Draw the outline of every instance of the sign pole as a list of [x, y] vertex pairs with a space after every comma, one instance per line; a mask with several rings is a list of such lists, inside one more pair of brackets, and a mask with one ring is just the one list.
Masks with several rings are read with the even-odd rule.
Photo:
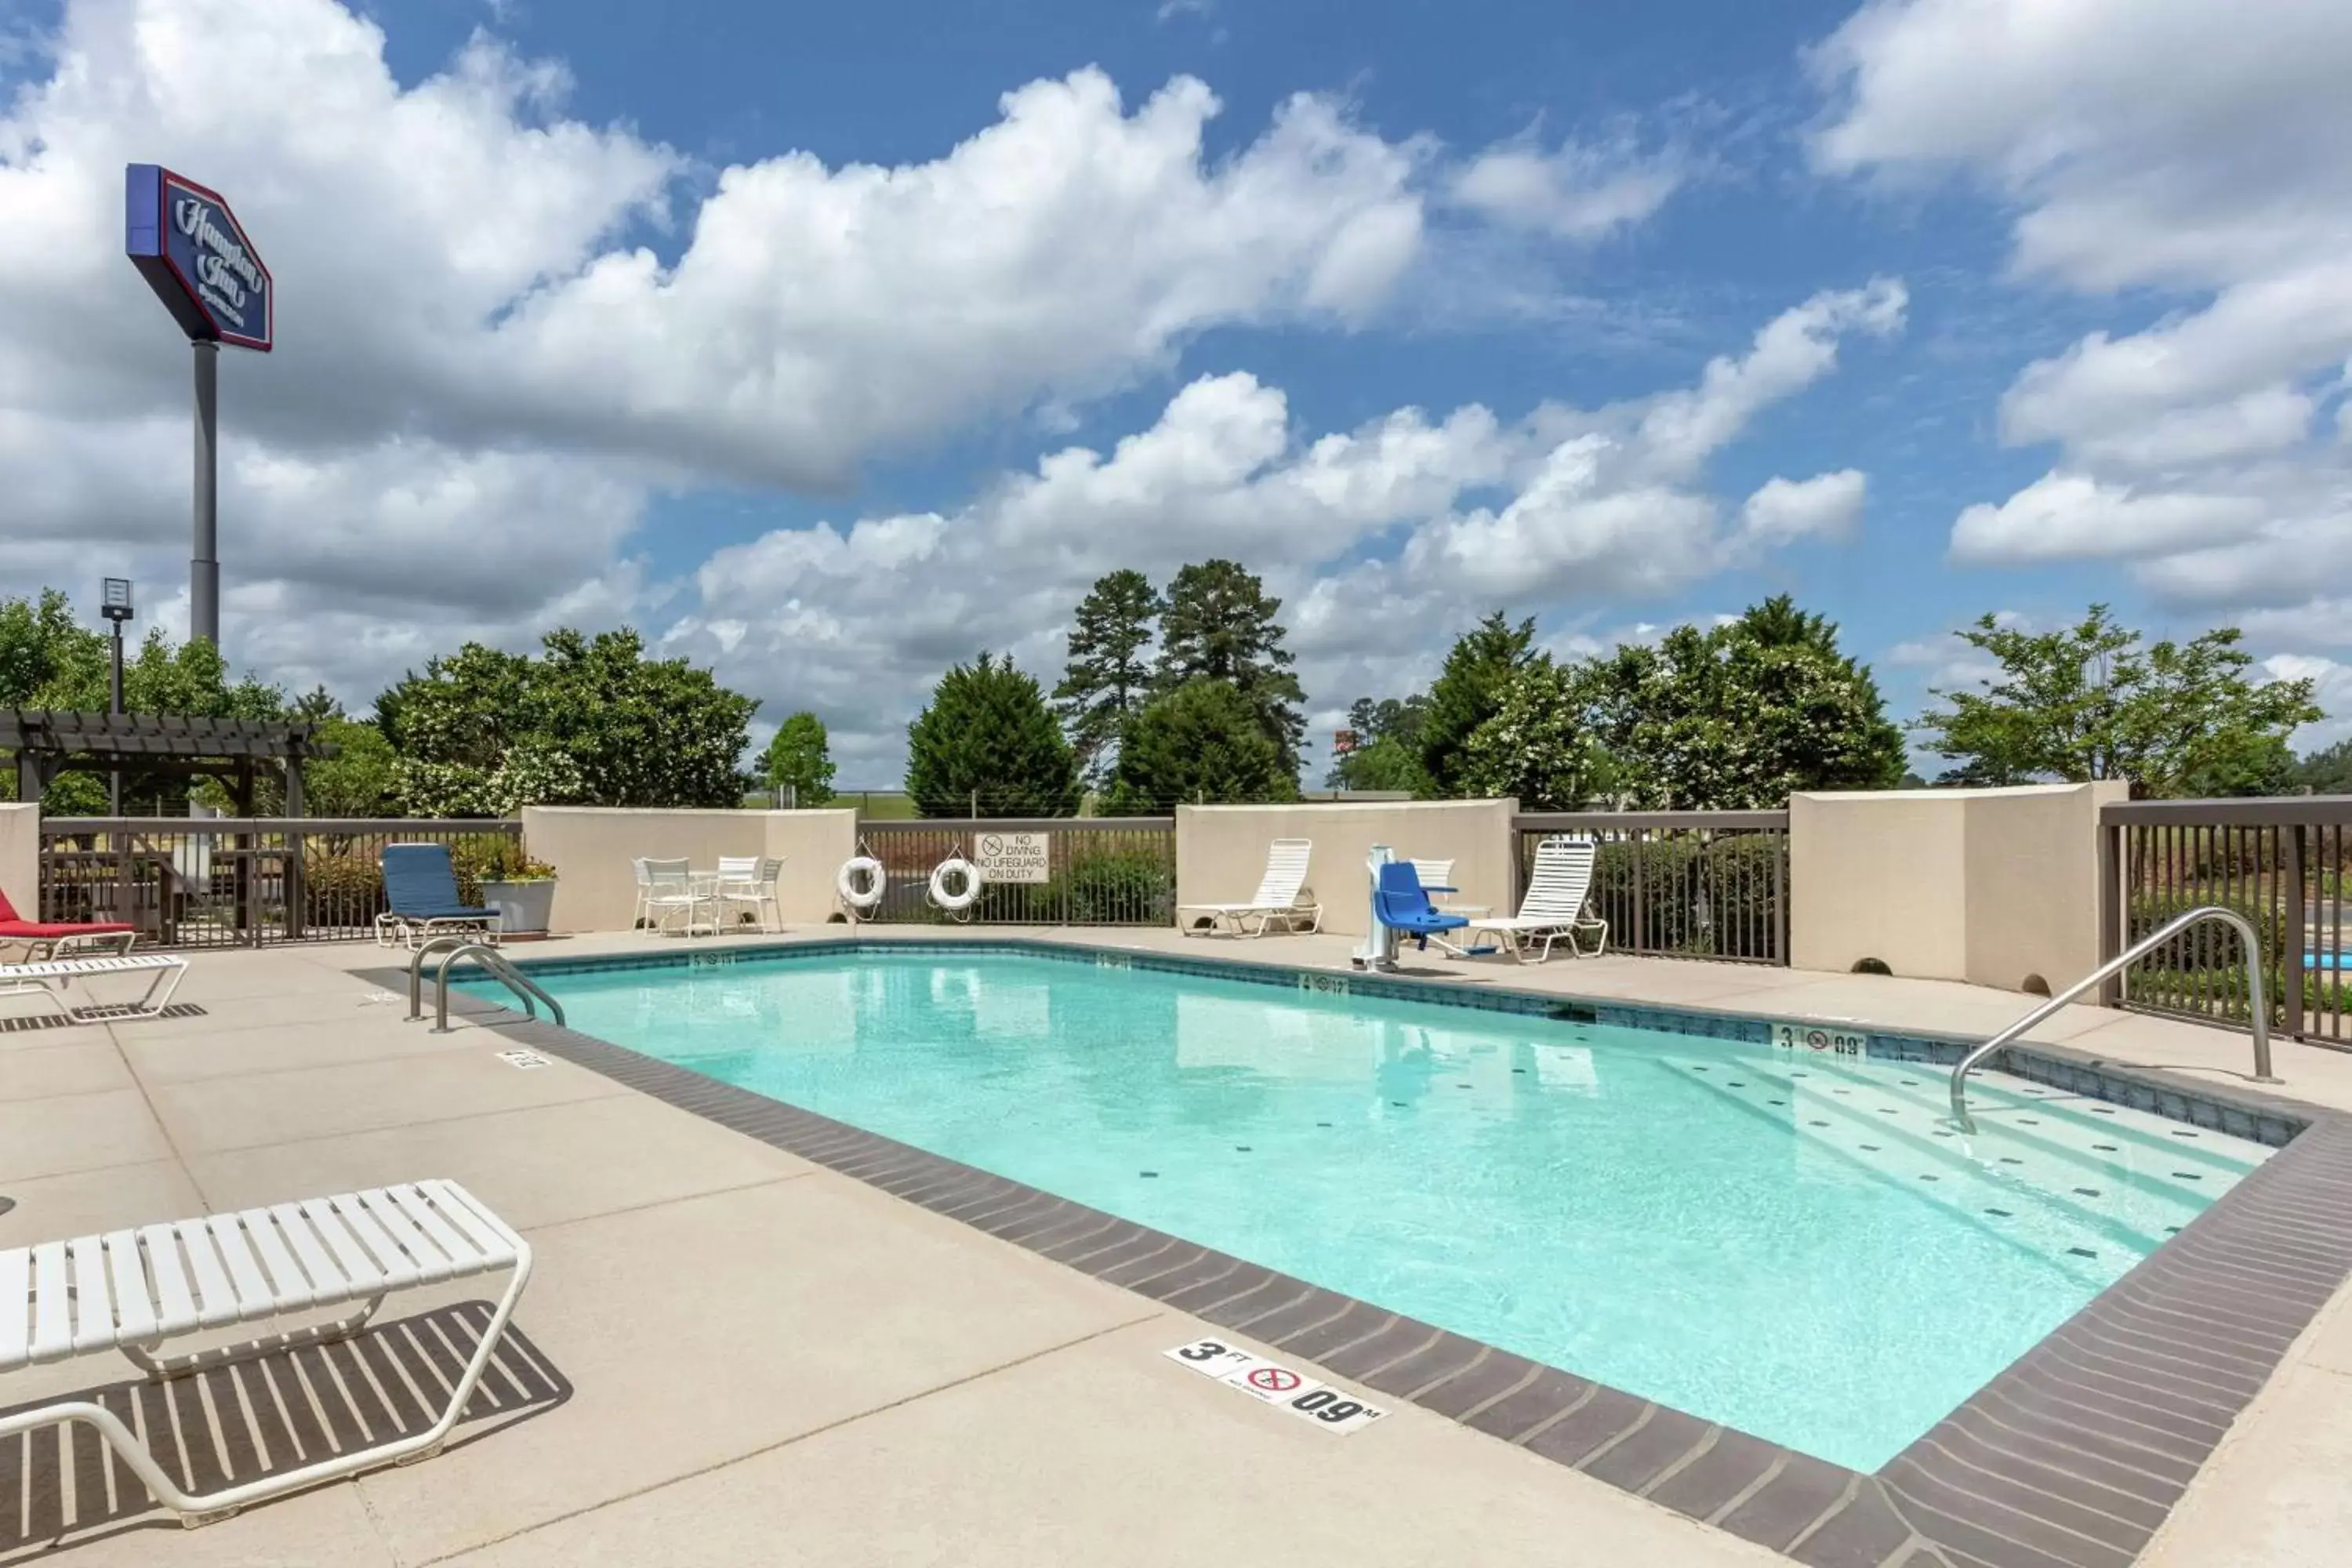
[[195, 404], [194, 461], [194, 527], [191, 568], [191, 639], [202, 638], [219, 647], [219, 564], [217, 557], [217, 382], [218, 342], [207, 340], [193, 342]]
[[217, 528], [217, 362], [221, 342], [267, 353], [274, 346], [274, 284], [267, 268], [224, 197], [160, 165], [133, 163], [125, 166], [125, 252], [193, 344], [194, 391], [193, 531], [190, 579], [190, 637], [220, 646], [220, 596]]

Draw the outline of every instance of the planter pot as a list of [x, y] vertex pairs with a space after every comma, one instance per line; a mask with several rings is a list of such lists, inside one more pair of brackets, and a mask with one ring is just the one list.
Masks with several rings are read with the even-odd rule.
[[479, 885], [483, 906], [500, 911], [500, 935], [543, 934], [549, 931], [556, 881], [552, 879], [526, 881], [485, 880]]

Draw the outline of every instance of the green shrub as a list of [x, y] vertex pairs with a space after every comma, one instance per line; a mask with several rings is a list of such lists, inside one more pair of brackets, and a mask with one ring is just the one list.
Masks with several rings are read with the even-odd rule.
[[1764, 958], [1784, 954], [1785, 837], [1777, 834], [1751, 834], [1703, 842], [1690, 836], [1643, 842], [1603, 842], [1596, 859], [1591, 910], [1610, 923], [1609, 942], [1623, 949], [1732, 958]]
[[[2238, 933], [2209, 921], [2175, 936], [2149, 954], [2129, 972], [2126, 983], [2131, 1000], [2139, 1005], [2237, 1020], [2249, 1016], [2245, 965]], [[2137, 895], [2131, 900], [2126, 917], [2126, 944], [2136, 943], [2189, 910], [2210, 903], [2235, 910], [2254, 925], [2263, 945], [2267, 1008], [2274, 1024], [2284, 1020], [2285, 964], [2288, 960], [2284, 911], [2274, 900], [2217, 896], [2209, 889]], [[2332, 984], [2306, 983], [2307, 1001], [2315, 1006], [2332, 1002], [2336, 988]], [[2314, 976], [2315, 983], [2333, 977]]]
[[1172, 920], [1175, 888], [1172, 869], [1160, 856], [1147, 850], [1126, 849], [1099, 852], [1074, 860], [1064, 878], [1064, 918], [1073, 924], [1167, 924]]
[[313, 927], [365, 926], [388, 907], [380, 869], [373, 852], [350, 848], [338, 851], [311, 847], [303, 859], [302, 887], [305, 924]]

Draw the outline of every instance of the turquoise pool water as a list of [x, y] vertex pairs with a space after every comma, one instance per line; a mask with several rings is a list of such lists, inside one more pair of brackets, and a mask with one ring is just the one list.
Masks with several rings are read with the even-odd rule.
[[1981, 1135], [1965, 1140], [1945, 1127], [1946, 1072], [1928, 1067], [1013, 954], [867, 953], [551, 976], [574, 1028], [1862, 1470], [1876, 1468], [2226, 1190], [2269, 1152], [2256, 1144], [1993, 1076], [1971, 1083]]

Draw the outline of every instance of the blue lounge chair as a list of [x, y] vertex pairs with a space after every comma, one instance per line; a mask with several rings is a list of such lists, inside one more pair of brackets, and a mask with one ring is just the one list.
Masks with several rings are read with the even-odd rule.
[[388, 844], [382, 852], [380, 865], [389, 909], [376, 916], [375, 931], [380, 945], [400, 944], [413, 948], [425, 939], [446, 931], [470, 929], [478, 931], [486, 942], [497, 942], [500, 912], [492, 909], [467, 906], [461, 901], [447, 846], [436, 843]]
[[1414, 866], [1408, 860], [1393, 860], [1380, 866], [1374, 891], [1374, 911], [1380, 923], [1400, 934], [1413, 937], [1417, 947], [1425, 951], [1430, 936], [1463, 928], [1470, 922], [1466, 916], [1439, 912], [1431, 903]]

